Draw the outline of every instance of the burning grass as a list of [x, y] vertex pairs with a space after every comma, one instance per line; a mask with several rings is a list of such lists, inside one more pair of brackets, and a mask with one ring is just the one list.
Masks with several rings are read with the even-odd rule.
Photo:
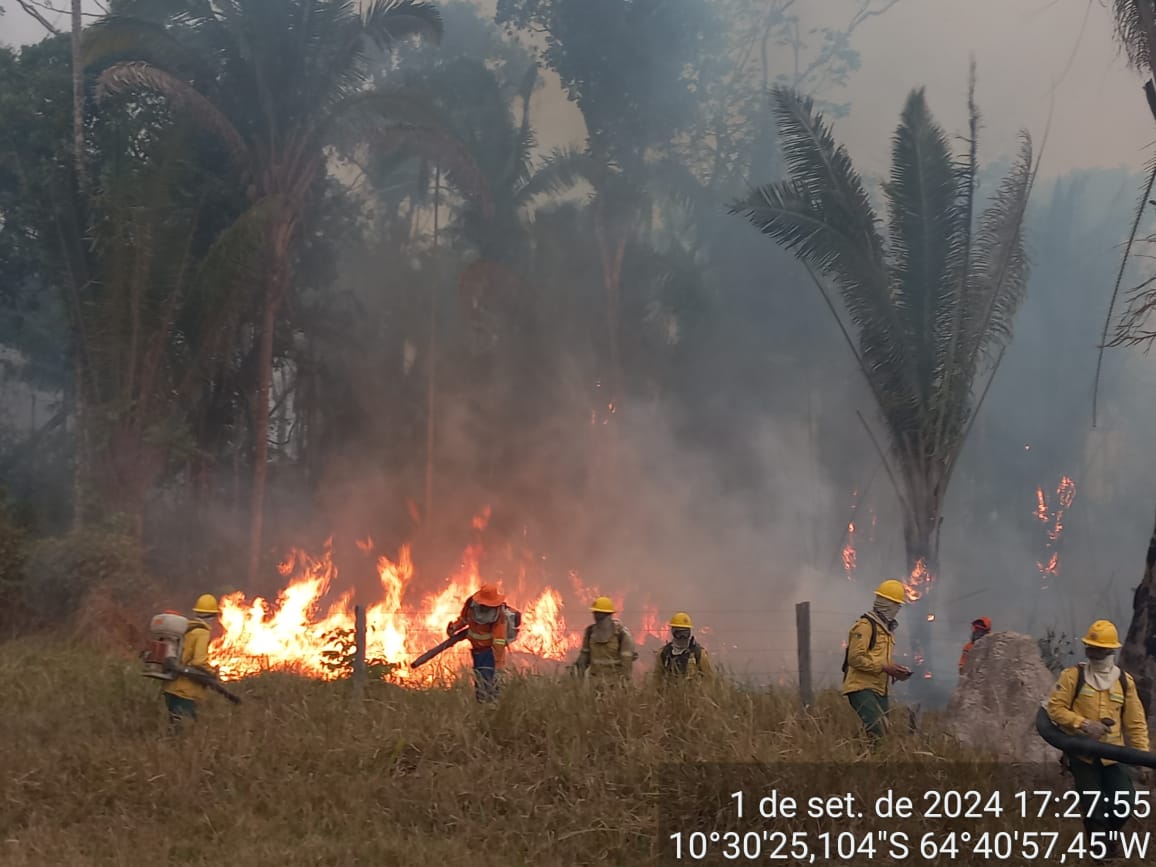
[[[813, 715], [799, 714], [791, 692], [748, 691], [723, 683], [703, 689], [660, 694], [646, 686], [599, 695], [568, 679], [526, 677], [511, 681], [498, 707], [477, 707], [464, 683], [447, 690], [418, 690], [373, 682], [362, 700], [353, 700], [349, 684], [270, 674], [235, 684], [246, 703], [236, 708], [210, 697], [198, 725], [182, 738], [167, 738], [157, 685], [139, 676], [136, 662], [103, 657], [89, 649], [37, 637], [6, 644], [0, 657], [0, 739], [3, 743], [4, 808], [0, 813], [0, 862], [10, 866], [64, 864], [137, 865], [151, 863], [278, 865], [401, 864], [412, 867], [458, 862], [469, 849], [473, 865], [647, 864], [656, 848], [656, 790], [660, 765], [672, 761], [875, 761], [866, 757], [854, 717], [837, 694], [823, 694]], [[965, 758], [949, 739], [927, 732], [898, 736], [879, 759], [930, 761]], [[976, 764], [974, 785], [982, 784], [983, 766]]]

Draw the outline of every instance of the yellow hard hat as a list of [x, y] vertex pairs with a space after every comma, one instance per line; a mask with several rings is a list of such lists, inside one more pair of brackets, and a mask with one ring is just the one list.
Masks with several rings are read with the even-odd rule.
[[606, 596], [601, 596], [596, 599], [591, 607], [591, 612], [600, 613], [615, 613], [616, 611], [610, 598]]
[[693, 628], [692, 620], [688, 614], [684, 612], [678, 612], [673, 615], [669, 622], [668, 626], [675, 628]]
[[1119, 640], [1116, 626], [1108, 620], [1098, 620], [1092, 624], [1083, 639], [1083, 643], [1088, 646], [1112, 649], [1120, 648], [1122, 646]]
[[219, 610], [217, 598], [210, 594], [203, 594], [197, 599], [193, 609], [193, 613], [204, 615], [215, 615], [219, 614]]
[[895, 579], [889, 579], [884, 581], [875, 589], [875, 595], [880, 596], [891, 601], [901, 603], [906, 602], [905, 592], [903, 584], [899, 581]]

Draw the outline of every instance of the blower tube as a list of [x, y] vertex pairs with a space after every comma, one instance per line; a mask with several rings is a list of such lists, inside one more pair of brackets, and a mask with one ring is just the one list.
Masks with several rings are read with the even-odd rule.
[[1036, 728], [1041, 737], [1050, 745], [1066, 753], [1081, 756], [1111, 760], [1122, 764], [1145, 767], [1156, 767], [1156, 754], [1128, 747], [1104, 743], [1085, 736], [1069, 735], [1053, 722], [1044, 707], [1039, 707], [1036, 719]]

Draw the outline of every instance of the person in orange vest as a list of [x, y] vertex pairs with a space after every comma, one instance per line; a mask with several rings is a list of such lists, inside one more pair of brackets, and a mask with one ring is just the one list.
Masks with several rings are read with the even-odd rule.
[[447, 635], [452, 636], [464, 628], [468, 628], [467, 637], [471, 645], [476, 701], [489, 702], [496, 700], [499, 690], [497, 672], [504, 668], [506, 659], [507, 633], [507, 618], [505, 614], [505, 598], [493, 584], [485, 584], [466, 601], [459, 617], [447, 625]]
[[970, 640], [964, 645], [961, 656], [959, 660], [959, 673], [962, 674], [965, 662], [976, 641], [987, 635], [991, 632], [992, 626], [990, 618], [984, 616], [972, 621], [971, 625], [972, 631]]

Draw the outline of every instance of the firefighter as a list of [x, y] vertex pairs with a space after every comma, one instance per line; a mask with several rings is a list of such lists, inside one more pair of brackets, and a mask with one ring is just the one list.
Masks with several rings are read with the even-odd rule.
[[693, 624], [689, 615], [684, 612], [678, 612], [670, 619], [671, 639], [660, 649], [654, 669], [655, 682], [660, 684], [676, 678], [689, 680], [709, 677], [714, 673], [707, 652], [696, 640], [692, 633]]
[[466, 602], [459, 617], [447, 625], [447, 635], [452, 636], [464, 627], [468, 628], [467, 635], [471, 648], [476, 700], [481, 703], [496, 701], [499, 693], [498, 672], [504, 669], [506, 660], [507, 638], [507, 619], [505, 615], [505, 598], [493, 584], [484, 584]]
[[[208, 664], [208, 652], [212, 627], [220, 612], [217, 600], [212, 594], [202, 594], [196, 601], [193, 608], [194, 617], [189, 618], [180, 656], [180, 665], [202, 670], [215, 677], [217, 671]], [[175, 730], [179, 730], [184, 719], [197, 720], [197, 703], [203, 699], [208, 691], [207, 687], [183, 674], [166, 683], [163, 692], [171, 726]]]
[[[1106, 744], [1123, 745], [1126, 738], [1130, 747], [1145, 751], [1150, 749], [1146, 716], [1132, 676], [1121, 671], [1116, 664], [1116, 650], [1121, 647], [1115, 625], [1108, 620], [1098, 620], [1092, 624], [1083, 639], [1087, 661], [1062, 671], [1046, 703], [1046, 710], [1052, 721], [1069, 735], [1084, 735]], [[1120, 831], [1128, 816], [1119, 814], [1112, 807], [1124, 799], [1132, 803], [1132, 781], [1125, 767], [1111, 760], [1069, 754], [1065, 754], [1065, 764], [1073, 776], [1073, 788], [1080, 793], [1085, 830], [1090, 833]], [[1109, 858], [1115, 854], [1115, 846], [1104, 833], [1100, 839], [1107, 844]], [[1099, 810], [1094, 809], [1097, 791], [1102, 797]]]
[[965, 662], [976, 641], [987, 635], [991, 632], [992, 626], [990, 618], [984, 616], [972, 621], [971, 626], [972, 630], [970, 640], [964, 645], [959, 662], [959, 673], [962, 674]]
[[633, 664], [638, 656], [631, 633], [619, 620], [613, 617], [616, 611], [612, 602], [608, 597], [602, 596], [597, 598], [591, 606], [594, 622], [586, 627], [579, 656], [574, 666], [574, 672], [580, 676], [603, 679], [616, 678], [629, 682], [632, 676]]
[[883, 582], [876, 588], [873, 609], [861, 615], [850, 630], [844, 659], [842, 692], [858, 715], [871, 739], [877, 743], [887, 730], [888, 694], [890, 681], [905, 681], [911, 674], [911, 670], [892, 661], [897, 614], [905, 600], [904, 587], [899, 580], [890, 579]]

